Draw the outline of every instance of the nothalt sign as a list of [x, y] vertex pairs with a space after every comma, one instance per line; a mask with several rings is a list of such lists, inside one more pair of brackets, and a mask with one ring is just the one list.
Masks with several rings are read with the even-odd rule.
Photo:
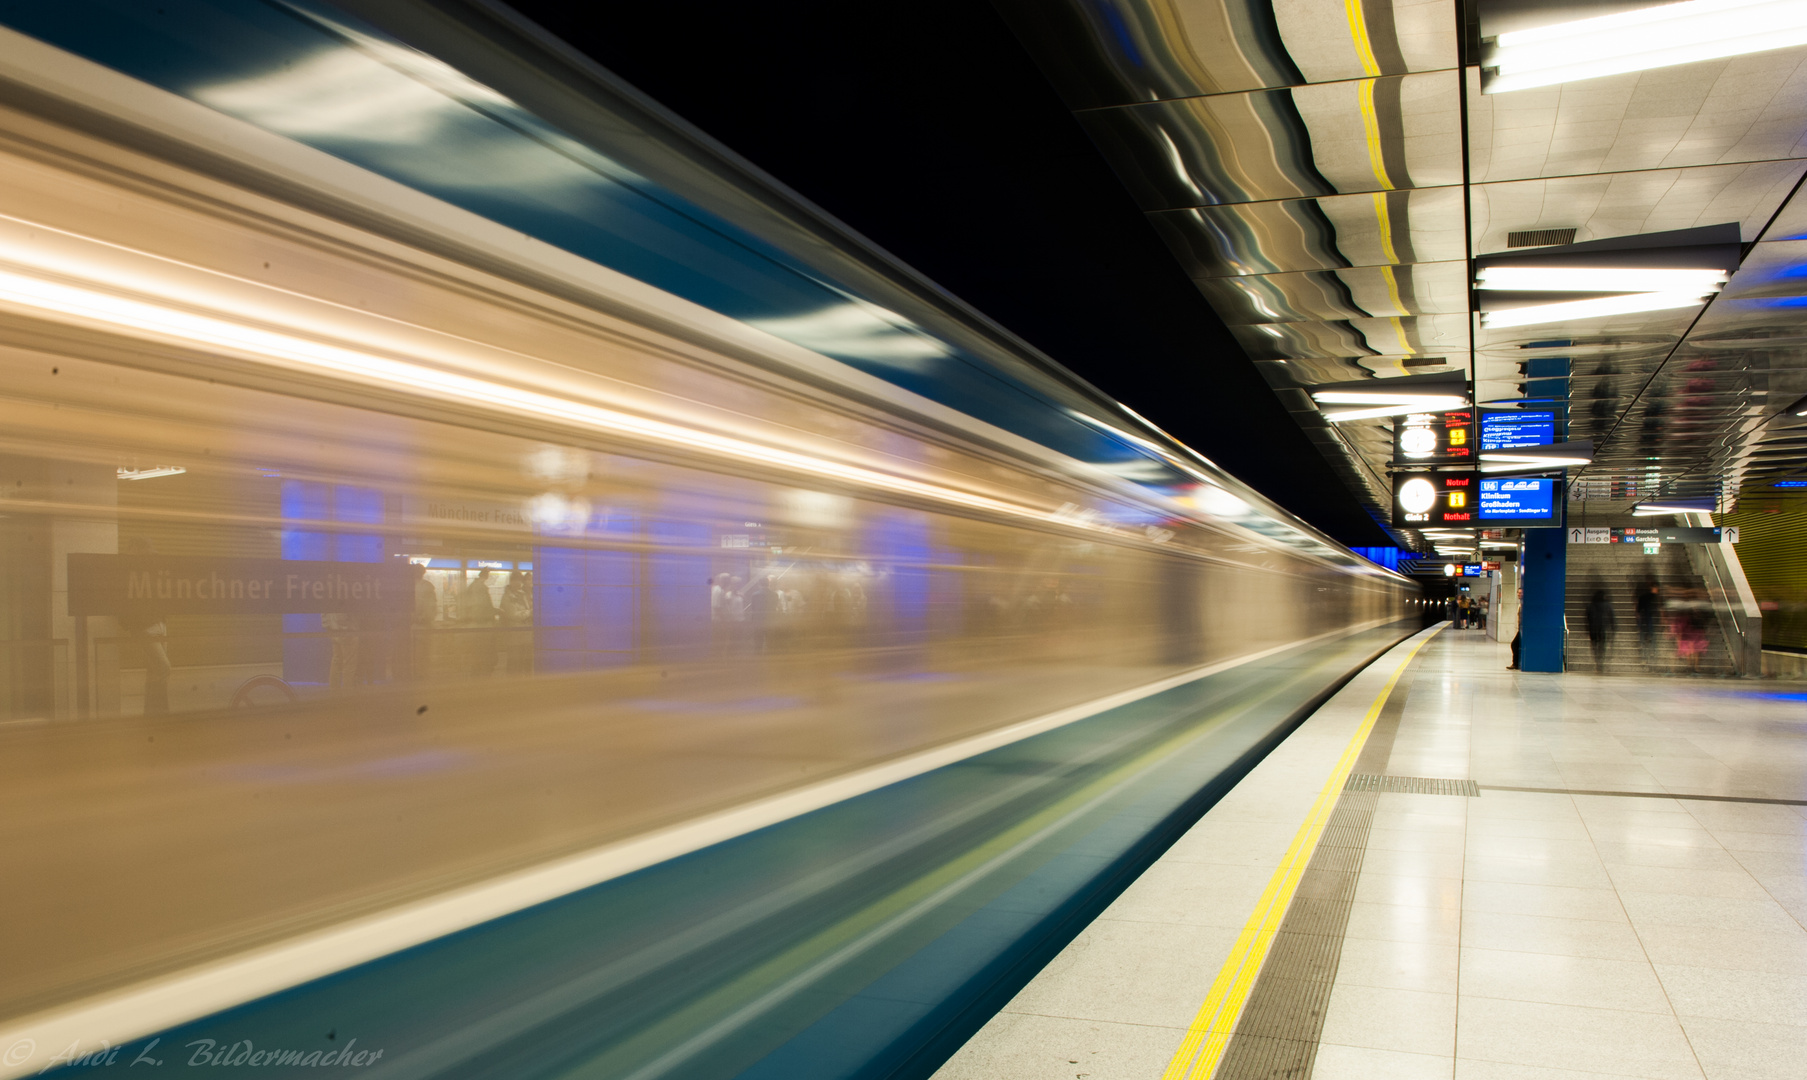
[[394, 563], [365, 563], [205, 557], [72, 554], [68, 557], [68, 614], [73, 615], [112, 615], [139, 612], [161, 615], [220, 614], [396, 613], [410, 609], [413, 593], [408, 566]]

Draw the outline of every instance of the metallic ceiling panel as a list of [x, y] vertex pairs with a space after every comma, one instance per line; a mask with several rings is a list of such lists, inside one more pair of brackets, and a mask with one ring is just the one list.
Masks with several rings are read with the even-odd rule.
[[1740, 222], [1745, 241], [1755, 240], [1807, 168], [1802, 161], [1781, 161], [1476, 184], [1472, 196], [1473, 227], [1476, 255], [1507, 251], [1509, 232], [1554, 228], [1577, 228], [1577, 242], [1729, 222]]
[[1046, 72], [1074, 110], [1297, 85], [1304, 83], [1453, 68], [1456, 63], [1456, 33], [1447, 0], [1127, 0], [1068, 0], [1062, 4], [1035, 0], [1005, 0], [998, 5], [1034, 54], [1051, 59]]
[[1448, 71], [1318, 84], [1293, 88], [1289, 94], [1308, 134], [1317, 172], [1340, 193], [1457, 185], [1463, 181], [1460, 111], [1456, 72]]
[[1083, 112], [1077, 118], [1145, 211], [1334, 194], [1338, 189], [1318, 171], [1312, 152], [1311, 135], [1287, 89], [1215, 96]]
[[[1749, 310], [1783, 311], [1807, 308], [1807, 240], [1767, 241], [1753, 245], [1745, 255], [1736, 273], [1721, 293], [1716, 305], [1742, 300], [1759, 301], [1748, 306]], [[1783, 301], [1779, 303], [1766, 303], [1762, 301]]]
[[1077, 117], [1146, 211], [1455, 184], [1461, 183], [1460, 117], [1454, 72], [1434, 72], [1185, 99], [1082, 112]]
[[1483, 96], [1472, 81], [1469, 103], [1472, 181], [1483, 182], [1807, 157], [1807, 46], [1604, 78], [1549, 88]]
[[1195, 279], [1195, 283], [1226, 324], [1241, 324], [1344, 319], [1364, 316], [1369, 313], [1357, 305], [1347, 285], [1333, 272], [1313, 271], [1301, 273]]
[[1335, 228], [1337, 251], [1351, 266], [1361, 266], [1465, 260], [1467, 254], [1463, 223], [1463, 195], [1461, 187], [1438, 188], [1334, 197], [1317, 200], [1322, 213]]
[[1199, 278], [1341, 268], [1351, 264], [1339, 251], [1337, 230], [1323, 208], [1323, 200], [1300, 200], [1227, 207], [1205, 207], [1149, 215], [1149, 219], [1189, 276]]
[[1468, 308], [1466, 263], [1446, 262], [1390, 267], [1364, 267], [1330, 271], [1195, 279], [1195, 283], [1227, 324], [1352, 319], [1430, 314], [1465, 314]]
[[1376, 356], [1414, 357], [1433, 354], [1443, 355], [1458, 348], [1467, 351], [1467, 315], [1349, 319], [1342, 321], [1287, 322], [1232, 325], [1230, 329], [1254, 360], [1323, 359]]
[[1467, 318], [1469, 283], [1466, 262], [1429, 262], [1393, 267], [1358, 267], [1336, 272], [1357, 304], [1369, 316], [1383, 317], [1428, 314], [1457, 314]]
[[1369, 346], [1379, 353], [1415, 355], [1447, 353], [1454, 350], [1468, 351], [1469, 317], [1464, 313], [1459, 315], [1433, 315], [1351, 320], [1351, 324], [1363, 335]]
[[1456, 68], [1458, 57], [1458, 36], [1448, 0], [1274, 0], [1272, 8], [1286, 51], [1309, 83]]
[[1074, 110], [1292, 85], [1304, 80], [1285, 49], [1271, 5], [1256, 0], [1035, 0], [1000, 0], [997, 7], [1034, 54], [1043, 59], [1047, 76]]
[[1297, 358], [1285, 360], [1257, 361], [1256, 366], [1264, 375], [1271, 386], [1310, 386], [1324, 383], [1348, 381], [1365, 377], [1371, 372], [1365, 365], [1377, 359], [1373, 357], [1348, 358]]
[[[1735, 487], [1763, 470], [1807, 472], [1807, 433], [1769, 440], [1762, 426], [1807, 392], [1807, 198], [1795, 193], [1807, 171], [1807, 46], [1482, 96], [1478, 70], [1455, 72], [1457, 31], [1473, 5], [1420, 0], [1003, 0], [1043, 28], [1024, 36], [1067, 34], [1067, 53], [1037, 48], [1046, 63], [1092, 73], [1057, 76], [1085, 124], [1186, 270], [1338, 470], [1372, 509], [1386, 506], [1390, 421], [1329, 425], [1298, 386], [1472, 367], [1477, 401], [1514, 398], [1527, 392], [1526, 363], [1539, 357], [1569, 360], [1570, 437], [1596, 439], [1596, 463], [1575, 476], [1577, 488], [1624, 500]], [[1704, 306], [1477, 331], [1468, 259], [1510, 250], [1510, 234], [1573, 228], [1576, 242], [1629, 236], [1735, 221], [1750, 248], [1721, 296]], [[1575, 17], [1577, 0], [1479, 0], [1484, 27], [1506, 16], [1527, 27]], [[1587, 9], [1637, 4], [1587, 0]]]
[[1277, 360], [1301, 358], [1336, 358], [1361, 355], [1378, 352], [1366, 345], [1364, 337], [1350, 324], [1343, 322], [1294, 322], [1239, 325], [1230, 326], [1231, 331], [1252, 360]]
[[1191, 277], [1200, 278], [1459, 260], [1466, 256], [1462, 225], [1463, 201], [1460, 187], [1187, 209], [1150, 214], [1149, 219]]

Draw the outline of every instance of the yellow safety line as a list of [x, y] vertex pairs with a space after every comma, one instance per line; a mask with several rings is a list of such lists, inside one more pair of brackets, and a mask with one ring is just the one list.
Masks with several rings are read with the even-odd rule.
[[1392, 181], [1385, 165], [1374, 97], [1377, 80], [1371, 78], [1357, 82], [1358, 102], [1364, 126], [1371, 168], [1379, 183], [1385, 188], [1390, 190], [1396, 186]]
[[1363, 7], [1363, 0], [1345, 0], [1346, 12], [1357, 54], [1366, 74], [1373, 76], [1381, 74], [1380, 67], [1372, 49], [1365, 22], [1365, 13]]
[[1407, 666], [1434, 634], [1426, 636], [1410, 649], [1383, 686], [1326, 782], [1244, 926], [1177, 1051], [1161, 1080], [1208, 1080], [1221, 1060], [1253, 985], [1287, 909], [1351, 771], [1383, 707]]

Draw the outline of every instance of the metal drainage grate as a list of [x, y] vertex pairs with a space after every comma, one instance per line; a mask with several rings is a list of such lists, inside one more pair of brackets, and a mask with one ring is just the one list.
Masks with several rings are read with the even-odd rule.
[[1465, 779], [1449, 779], [1367, 774], [1352, 774], [1347, 780], [1344, 790], [1415, 794], [1452, 795], [1471, 797], [1480, 797], [1480, 790], [1476, 781]]
[[1507, 248], [1517, 248], [1574, 244], [1577, 228], [1554, 228], [1548, 229], [1508, 232]]

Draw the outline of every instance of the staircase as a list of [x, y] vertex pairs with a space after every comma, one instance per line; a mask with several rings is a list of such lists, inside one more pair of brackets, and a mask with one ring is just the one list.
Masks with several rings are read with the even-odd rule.
[[[1568, 628], [1566, 658], [1568, 671], [1594, 672], [1594, 660], [1587, 632], [1586, 609], [1596, 589], [1604, 588], [1613, 607], [1617, 627], [1605, 650], [1605, 674], [1694, 673], [1690, 665], [1678, 656], [1669, 626], [1674, 605], [1694, 599], [1706, 620], [1706, 648], [1699, 658], [1698, 674], [1732, 676], [1737, 672], [1726, 634], [1705, 598], [1706, 583], [1692, 570], [1683, 545], [1665, 545], [1657, 555], [1645, 555], [1640, 544], [1613, 544], [1605, 545], [1569, 545], [1567, 552], [1565, 607]], [[1638, 636], [1635, 604], [1637, 587], [1648, 577], [1654, 577], [1666, 606], [1649, 656], [1642, 655]]]

